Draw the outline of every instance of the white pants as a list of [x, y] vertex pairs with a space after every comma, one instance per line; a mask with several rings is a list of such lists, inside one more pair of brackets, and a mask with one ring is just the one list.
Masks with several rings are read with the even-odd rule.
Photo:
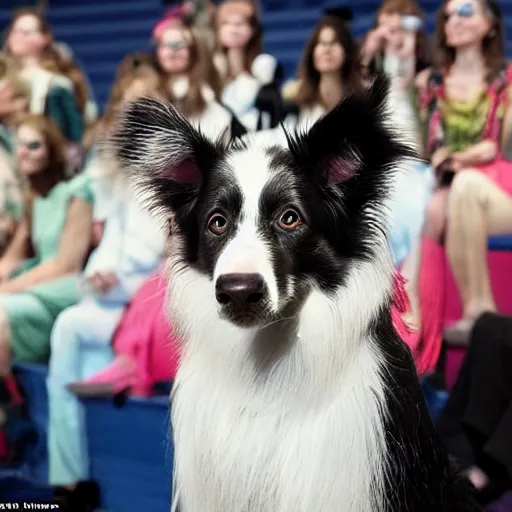
[[61, 313], [54, 324], [51, 337], [51, 355], [47, 385], [49, 405], [48, 449], [49, 461], [49, 479], [51, 485], [68, 485], [88, 478], [89, 466], [83, 404], [65, 387], [70, 383], [89, 378], [112, 362], [114, 356], [111, 344], [112, 337], [121, 319], [124, 309], [123, 305], [109, 305], [99, 304], [92, 299], [86, 299], [77, 305], [69, 308]]

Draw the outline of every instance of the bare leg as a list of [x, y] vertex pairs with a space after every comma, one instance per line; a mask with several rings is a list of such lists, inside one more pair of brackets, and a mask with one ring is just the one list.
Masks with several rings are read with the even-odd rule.
[[450, 222], [447, 237], [448, 256], [453, 267], [464, 266], [460, 279], [455, 275], [458, 287], [464, 300], [463, 309], [465, 317], [474, 318], [486, 311], [497, 311], [492, 292], [487, 261], [487, 240], [489, 235], [512, 233], [512, 198], [504, 192], [492, 181], [483, 174], [475, 170], [468, 170], [457, 175], [453, 183], [449, 208]]
[[449, 190], [448, 188], [442, 188], [435, 192], [428, 204], [424, 230], [424, 234], [429, 237], [438, 242], [441, 242], [443, 237], [446, 225], [448, 196]]

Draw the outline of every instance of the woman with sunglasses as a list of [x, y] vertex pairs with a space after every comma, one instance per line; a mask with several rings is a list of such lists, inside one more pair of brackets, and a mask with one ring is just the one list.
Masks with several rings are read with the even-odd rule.
[[47, 362], [50, 350], [49, 340], [53, 323], [61, 311], [78, 301], [78, 276], [90, 249], [92, 229], [92, 195], [89, 178], [85, 175], [80, 175], [70, 181], [65, 181], [65, 140], [53, 123], [41, 115], [30, 115], [21, 122], [16, 133], [16, 150], [17, 170], [26, 183], [27, 195], [25, 210], [12, 240], [0, 261], [0, 379], [12, 403], [21, 400], [11, 373], [11, 361]]
[[452, 342], [464, 342], [476, 317], [485, 311], [497, 311], [490, 285], [486, 258], [488, 236], [512, 232], [512, 164], [502, 158], [501, 149], [511, 133], [512, 110], [509, 105], [512, 76], [504, 57], [503, 25], [499, 5], [493, 0], [449, 0], [444, 2], [437, 21], [436, 49], [437, 71], [431, 74], [426, 92], [422, 100], [422, 119], [428, 126], [427, 150], [438, 178], [438, 187], [428, 206], [424, 234], [415, 269], [411, 273], [408, 289], [412, 307], [405, 320], [417, 330], [431, 367], [436, 363], [441, 349], [444, 309], [445, 253], [451, 266], [463, 302], [463, 319], [445, 333]]

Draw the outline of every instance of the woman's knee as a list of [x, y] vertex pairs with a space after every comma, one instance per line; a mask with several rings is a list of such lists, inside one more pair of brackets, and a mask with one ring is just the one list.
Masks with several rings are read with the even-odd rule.
[[445, 191], [441, 191], [434, 194], [428, 203], [425, 216], [424, 232], [431, 237], [435, 239], [440, 239], [444, 230], [446, 221], [446, 198], [447, 196]]
[[78, 306], [72, 306], [61, 312], [57, 317], [53, 326], [51, 336], [51, 349], [52, 353], [61, 349], [63, 345], [69, 345], [76, 336], [77, 333], [83, 324], [83, 316]]
[[485, 185], [487, 178], [479, 171], [472, 169], [459, 171], [455, 176], [451, 185], [450, 194], [450, 204], [456, 204], [462, 202], [474, 201], [479, 199], [481, 194], [482, 189]]

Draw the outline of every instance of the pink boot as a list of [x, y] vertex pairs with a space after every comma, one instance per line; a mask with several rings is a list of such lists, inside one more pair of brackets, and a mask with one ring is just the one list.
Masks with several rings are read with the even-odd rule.
[[122, 354], [116, 358], [108, 367], [87, 380], [72, 383], [67, 387], [70, 391], [79, 396], [108, 396], [115, 395], [123, 391], [129, 390], [131, 395], [147, 397], [150, 394], [141, 381], [137, 364], [134, 360]]

